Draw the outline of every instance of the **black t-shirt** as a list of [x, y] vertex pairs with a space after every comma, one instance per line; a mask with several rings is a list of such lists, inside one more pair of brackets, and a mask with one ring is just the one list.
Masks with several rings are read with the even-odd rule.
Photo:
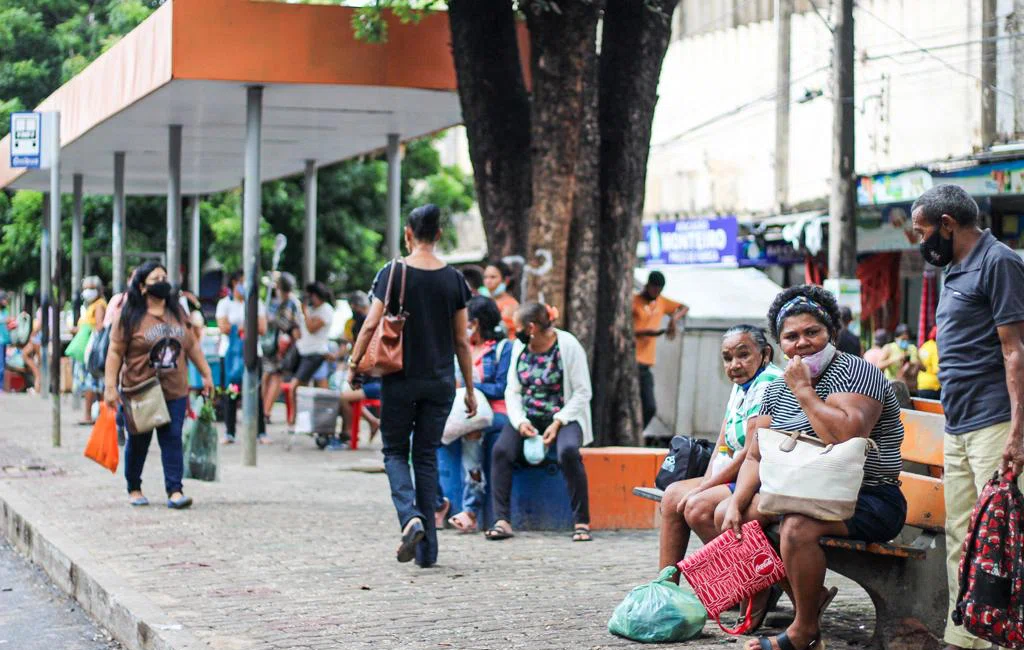
[[[403, 372], [388, 376], [421, 379], [429, 379], [455, 377], [453, 319], [456, 312], [465, 308], [471, 295], [462, 273], [450, 266], [435, 270], [422, 270], [406, 265], [407, 274], [404, 311], [408, 314], [403, 333]], [[371, 292], [376, 299], [385, 302], [391, 262], [376, 275]], [[391, 312], [398, 311], [402, 267], [398, 267], [393, 281]]]
[[844, 328], [840, 333], [837, 342], [836, 347], [842, 352], [856, 356], [862, 356], [862, 350], [860, 341], [856, 335]]

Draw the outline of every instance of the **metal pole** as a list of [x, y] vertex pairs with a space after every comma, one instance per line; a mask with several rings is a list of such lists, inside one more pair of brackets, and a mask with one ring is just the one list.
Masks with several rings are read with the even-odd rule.
[[834, 110], [832, 184], [829, 220], [829, 277], [835, 279], [856, 277], [856, 201], [854, 130], [854, 41], [853, 0], [839, 0], [835, 21], [835, 42], [833, 64], [833, 104]]
[[168, 229], [166, 243], [167, 269], [169, 280], [174, 288], [179, 288], [181, 284], [181, 170], [182, 125], [170, 125], [169, 130], [168, 184], [166, 212]]
[[120, 293], [125, 290], [126, 278], [124, 245], [125, 217], [125, 197], [124, 188], [125, 152], [114, 152], [114, 169], [112, 243], [112, 285], [114, 293]]
[[777, 212], [781, 213], [788, 203], [789, 165], [791, 50], [791, 28], [792, 0], [775, 0], [775, 22], [777, 41], [776, 113], [775, 154], [775, 202]]
[[387, 250], [389, 257], [394, 258], [401, 255], [400, 240], [400, 207], [401, 167], [402, 155], [400, 143], [400, 136], [396, 134], [387, 134], [387, 161], [388, 165], [386, 238]]
[[52, 443], [54, 447], [61, 447], [61, 406], [60, 402], [61, 390], [61, 342], [59, 322], [60, 307], [59, 292], [61, 274], [60, 261], [61, 207], [60, 172], [60, 113], [54, 111], [51, 130], [50, 203], [50, 271], [52, 275], [46, 294], [52, 301], [53, 320], [57, 325], [57, 331], [52, 333], [51, 363]]
[[83, 174], [73, 174], [73, 213], [71, 275], [72, 304], [73, 314], [77, 315], [80, 311], [81, 305], [81, 286], [83, 275], [83, 252], [82, 248], [83, 212]]
[[317, 172], [315, 160], [307, 160], [305, 168], [305, 222], [303, 278], [305, 285], [316, 281], [316, 254], [317, 212]]
[[252, 86], [247, 89], [247, 109], [243, 201], [243, 261], [245, 276], [246, 305], [245, 312], [245, 367], [242, 396], [242, 423], [244, 444], [243, 465], [254, 467], [257, 463], [257, 433], [258, 401], [256, 392], [259, 388], [257, 369], [258, 358], [256, 353], [258, 320], [259, 254], [259, 222], [261, 211], [261, 139], [263, 86]]
[[50, 263], [50, 214], [51, 194], [44, 194], [41, 219], [40, 281], [39, 295], [40, 299], [41, 336], [40, 351], [40, 396], [45, 399], [49, 392], [51, 384], [50, 379], [50, 340], [52, 335], [50, 326], [53, 322], [50, 311], [51, 302], [50, 291], [51, 272]]
[[198, 297], [200, 293], [201, 258], [199, 249], [200, 245], [200, 232], [201, 228], [200, 209], [200, 196], [194, 195], [191, 201], [191, 235], [189, 253], [189, 270], [190, 288], [193, 294]]
[[1012, 41], [1013, 73], [1013, 89], [1016, 100], [1014, 104], [1014, 140], [1024, 138], [1024, 0], [1014, 0], [1014, 6], [1012, 16], [1014, 20], [1008, 21], [1007, 29], [1015, 36]]
[[[982, 0], [981, 91], [981, 136], [983, 150], [991, 147], [997, 138], [997, 111], [995, 91], [998, 77], [997, 58], [998, 19], [996, 13], [996, 0]], [[1024, 100], [1017, 97], [1018, 103]]]

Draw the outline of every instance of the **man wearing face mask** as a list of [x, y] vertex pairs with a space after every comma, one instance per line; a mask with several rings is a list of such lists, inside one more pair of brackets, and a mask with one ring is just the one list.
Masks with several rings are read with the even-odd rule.
[[[632, 312], [636, 342], [636, 355], [639, 376], [643, 423], [645, 429], [655, 415], [657, 408], [654, 390], [654, 379], [652, 368], [655, 362], [656, 338], [664, 334], [671, 340], [676, 334], [678, 321], [686, 315], [689, 309], [686, 305], [670, 300], [661, 295], [666, 283], [664, 275], [658, 271], [651, 271], [646, 285], [642, 291], [633, 297]], [[670, 317], [667, 327], [664, 322], [666, 316]]]
[[[926, 262], [946, 268], [944, 285], [937, 308], [939, 377], [942, 387], [941, 400], [946, 418], [945, 460], [946, 540], [950, 610], [954, 606], [958, 590], [958, 566], [971, 512], [984, 485], [997, 470], [1012, 473], [1024, 487], [1024, 355], [1024, 261], [987, 231], [978, 228], [979, 207], [970, 195], [957, 185], [939, 185], [925, 192], [912, 206], [913, 231], [921, 238], [921, 252]], [[980, 640], [947, 619], [945, 638], [949, 649], [990, 647], [988, 642]]]

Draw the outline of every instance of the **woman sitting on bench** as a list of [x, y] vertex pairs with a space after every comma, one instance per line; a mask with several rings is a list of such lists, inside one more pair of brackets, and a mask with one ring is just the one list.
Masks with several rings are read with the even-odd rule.
[[[898, 483], [902, 467], [901, 448], [904, 433], [896, 396], [881, 371], [860, 358], [835, 350], [834, 343], [842, 326], [838, 306], [832, 294], [818, 287], [807, 285], [789, 288], [778, 295], [768, 313], [770, 331], [790, 361], [781, 380], [768, 387], [756, 422], [757, 428], [770, 428], [813, 436], [834, 445], [859, 437], [871, 437], [879, 450], [867, 454], [863, 482], [853, 518], [845, 521], [827, 522], [794, 513], [782, 517], [780, 533], [781, 553], [795, 606], [795, 619], [785, 632], [773, 639], [761, 638], [750, 641], [744, 650], [820, 650], [823, 646], [821, 639], [821, 617], [837, 590], [825, 590], [826, 557], [818, 542], [824, 536], [842, 537], [871, 542], [886, 542], [897, 536], [905, 522], [907, 506]], [[703, 535], [732, 530], [738, 537], [743, 523], [752, 520], [769, 521], [758, 509], [761, 455], [754, 436], [731, 498], [719, 505], [715, 517], [718, 526]], [[754, 610], [767, 602], [769, 592], [763, 592], [755, 601]]]
[[768, 385], [781, 376], [782, 370], [772, 363], [774, 352], [763, 329], [750, 325], [739, 325], [728, 330], [723, 337], [721, 351], [725, 373], [734, 384], [728, 404], [716, 448], [727, 447], [733, 463], [713, 473], [715, 463], [710, 463], [705, 476], [676, 482], [666, 488], [661, 504], [662, 523], [660, 535], [659, 567], [672, 566], [685, 555], [691, 530], [684, 515], [696, 504], [704, 511], [711, 513], [711, 523], [716, 506], [731, 495], [744, 458], [748, 441], [755, 436], [754, 421], [759, 413], [762, 399]]
[[543, 304], [527, 303], [516, 314], [516, 341], [513, 345], [505, 398], [508, 421], [492, 449], [492, 494], [495, 523], [485, 536], [490, 540], [502, 540], [513, 536], [510, 513], [513, 464], [524, 457], [525, 439], [542, 439], [545, 451], [553, 444], [568, 487], [575, 522], [573, 542], [591, 541], [587, 477], [579, 449], [593, 440], [590, 404], [592, 393], [588, 362], [582, 346], [572, 334], [554, 327], [557, 311]]

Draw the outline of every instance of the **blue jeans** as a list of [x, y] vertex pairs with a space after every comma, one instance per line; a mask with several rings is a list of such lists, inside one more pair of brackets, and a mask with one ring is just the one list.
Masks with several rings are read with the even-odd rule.
[[[160, 448], [167, 496], [182, 491], [183, 464], [182, 429], [186, 414], [187, 398], [183, 398], [168, 401], [167, 405], [171, 420], [168, 424], [158, 428], [156, 432]], [[129, 434], [125, 446], [125, 474], [128, 492], [141, 490], [142, 474], [148, 451], [153, 435], [151, 431], [143, 434]]]
[[[5, 372], [6, 360], [6, 344], [0, 344], [0, 392], [3, 392], [3, 385]], [[6, 327], [6, 323], [1, 321], [0, 322], [0, 327]]]
[[[413, 518], [420, 518], [427, 534], [416, 550], [416, 562], [421, 566], [432, 566], [437, 560], [437, 539], [434, 516], [434, 506], [438, 498], [438, 475], [436, 451], [440, 444], [444, 428], [454, 400], [455, 388], [454, 378], [422, 379], [388, 376], [383, 379], [381, 399], [381, 431], [385, 469], [390, 484], [392, 500], [402, 529]], [[410, 471], [410, 447], [412, 458], [412, 471]]]
[[462, 452], [463, 490], [463, 511], [472, 512], [480, 519], [485, 503], [487, 482], [483, 469], [484, 443], [489, 435], [500, 433], [508, 421], [507, 415], [495, 413], [491, 427], [484, 431], [479, 439], [472, 440], [465, 437], [461, 438]]

